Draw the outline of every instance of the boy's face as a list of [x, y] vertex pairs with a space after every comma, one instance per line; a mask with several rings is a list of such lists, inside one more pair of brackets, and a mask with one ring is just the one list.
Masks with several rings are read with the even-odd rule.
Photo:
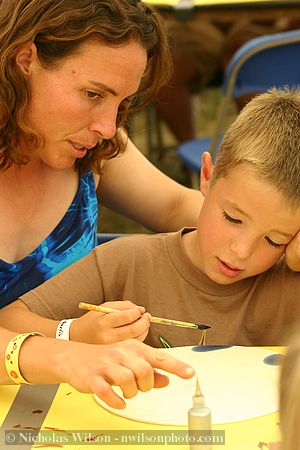
[[285, 206], [281, 196], [269, 183], [259, 180], [253, 171], [248, 166], [244, 165], [232, 169], [226, 178], [221, 178], [211, 185], [210, 183], [213, 167], [207, 169], [205, 161], [202, 167], [201, 189], [205, 197], [204, 203], [198, 219], [197, 244], [200, 253], [194, 256], [193, 261], [211, 280], [224, 285], [233, 283], [237, 281], [263, 272], [272, 266], [284, 252], [286, 246], [300, 228], [300, 208], [294, 211]]

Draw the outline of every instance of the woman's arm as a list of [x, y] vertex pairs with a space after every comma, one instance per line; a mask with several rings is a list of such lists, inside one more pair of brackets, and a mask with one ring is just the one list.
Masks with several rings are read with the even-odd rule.
[[[30, 336], [22, 344], [19, 355], [19, 368], [23, 377], [29, 382], [37, 384], [41, 383], [45, 384], [67, 382], [81, 392], [95, 393], [113, 408], [125, 408], [125, 401], [113, 391], [111, 385], [120, 386], [125, 398], [132, 398], [139, 390], [147, 391], [154, 387], [162, 387], [168, 384], [168, 378], [164, 375], [157, 372], [154, 368], [158, 368], [185, 378], [191, 378], [194, 374], [194, 370], [186, 364], [165, 353], [150, 347], [136, 340], [128, 340], [121, 343], [101, 346], [78, 343], [34, 336]], [[5, 369], [4, 357], [6, 348], [10, 340], [14, 337], [15, 333], [0, 327], [0, 384], [12, 383]]]
[[159, 231], [174, 231], [186, 226], [196, 226], [198, 214], [203, 202], [203, 197], [200, 191], [184, 187], [164, 174], [148, 161], [128, 138], [127, 150], [121, 156], [103, 162], [103, 170], [97, 190], [100, 203], [135, 220], [152, 230]]

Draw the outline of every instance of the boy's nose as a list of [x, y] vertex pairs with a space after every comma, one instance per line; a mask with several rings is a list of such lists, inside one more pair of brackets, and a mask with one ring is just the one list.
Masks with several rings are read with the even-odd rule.
[[235, 254], [238, 259], [242, 261], [246, 260], [250, 256], [253, 251], [254, 243], [250, 240], [245, 240], [239, 239], [241, 240], [236, 240], [232, 241], [230, 247], [231, 251]]

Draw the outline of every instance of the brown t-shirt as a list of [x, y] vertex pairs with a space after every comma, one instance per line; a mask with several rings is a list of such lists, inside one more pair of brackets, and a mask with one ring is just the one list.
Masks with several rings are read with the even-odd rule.
[[[247, 345], [284, 345], [286, 332], [293, 322], [300, 319], [300, 301], [299, 297], [300, 273], [293, 272], [287, 266], [283, 257], [277, 264], [262, 274], [226, 286], [217, 284], [212, 281], [191, 264], [183, 249], [181, 239], [182, 233], [191, 231], [186, 229], [179, 232], [123, 237], [97, 247], [90, 254], [34, 290], [20, 298], [32, 311], [52, 319], [60, 319], [79, 316], [84, 313], [77, 307], [80, 301], [96, 304], [116, 300], [130, 300], [139, 305], [143, 305], [152, 315], [197, 323], [204, 323], [212, 327], [207, 333], [206, 344]], [[162, 336], [173, 346], [194, 345], [198, 343], [201, 336], [201, 331], [164, 325], [152, 324], [146, 342], [154, 346], [161, 346], [157, 336]]]

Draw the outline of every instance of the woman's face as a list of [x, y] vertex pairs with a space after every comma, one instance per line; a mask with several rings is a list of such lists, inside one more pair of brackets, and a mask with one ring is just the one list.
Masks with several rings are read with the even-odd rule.
[[[36, 48], [34, 44], [19, 51], [16, 60], [19, 67], [28, 79], [31, 93], [31, 98], [28, 109], [27, 122], [44, 140], [44, 145], [34, 152], [34, 157], [55, 169], [64, 169], [73, 166], [76, 158], [82, 158], [100, 141], [112, 138], [116, 132], [116, 120], [119, 106], [121, 102], [131, 96], [137, 91], [147, 63], [147, 55], [145, 49], [137, 42], [131, 41], [116, 47], [111, 47], [96, 41], [83, 43], [77, 53], [66, 58], [59, 63], [57, 67], [49, 70], [42, 67], [37, 56]], [[27, 148], [31, 155], [33, 149]]]

